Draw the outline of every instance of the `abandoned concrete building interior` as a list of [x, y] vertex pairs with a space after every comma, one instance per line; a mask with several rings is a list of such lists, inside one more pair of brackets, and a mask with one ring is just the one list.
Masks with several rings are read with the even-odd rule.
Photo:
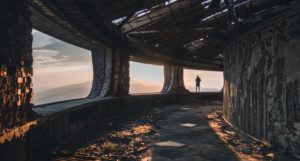
[[[158, 161], [178, 160], [183, 161], [248, 161], [272, 160], [289, 161], [300, 160], [300, 1], [296, 0], [1, 0], [0, 9], [0, 161], [11, 161], [79, 160]], [[93, 74], [91, 90], [86, 98], [67, 100], [38, 105], [34, 105], [35, 84], [31, 81], [34, 77], [32, 35], [34, 29], [68, 43], [90, 51]], [[163, 66], [163, 86], [160, 93], [130, 94], [130, 61]], [[223, 89], [217, 92], [203, 92], [197, 93], [186, 89], [183, 76], [184, 69], [192, 69], [223, 72], [224, 80]]]

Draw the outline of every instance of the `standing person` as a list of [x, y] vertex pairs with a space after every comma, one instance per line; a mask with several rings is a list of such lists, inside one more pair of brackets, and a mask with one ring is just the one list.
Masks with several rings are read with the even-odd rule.
[[200, 85], [201, 79], [198, 74], [195, 81], [196, 81], [196, 93], [197, 91], [200, 92]]

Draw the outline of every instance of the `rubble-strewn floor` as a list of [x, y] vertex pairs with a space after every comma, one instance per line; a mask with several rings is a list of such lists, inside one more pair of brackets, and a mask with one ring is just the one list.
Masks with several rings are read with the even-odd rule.
[[186, 161], [235, 161], [242, 160], [246, 161], [267, 160], [274, 160], [276, 156], [267, 143], [263, 144], [255, 141], [235, 131], [223, 121], [220, 111], [222, 105], [216, 102], [204, 105], [173, 105], [162, 107], [158, 107], [150, 111], [149, 114], [138, 117], [124, 119], [109, 123], [109, 126], [106, 131], [100, 131], [93, 136], [89, 136], [86, 142], [76, 148], [65, 147], [54, 150], [50, 160], [109, 160], [132, 161], [136, 160], [149, 161], [171, 161], [175, 160]]

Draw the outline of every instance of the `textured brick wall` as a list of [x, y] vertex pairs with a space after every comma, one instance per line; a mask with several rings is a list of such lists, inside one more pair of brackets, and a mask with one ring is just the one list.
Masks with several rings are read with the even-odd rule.
[[264, 22], [261, 26], [244, 35], [227, 47], [225, 51], [224, 66], [224, 76], [225, 80], [224, 89], [224, 107], [225, 117], [235, 125], [246, 132], [259, 138], [267, 138], [280, 145], [287, 150], [300, 154], [300, 108], [299, 104], [300, 100], [299, 94], [300, 66], [300, 13], [298, 8], [292, 9], [287, 13], [281, 15], [268, 22]]
[[32, 91], [31, 86], [32, 66], [32, 50], [31, 46], [32, 42], [30, 16], [26, 0], [2, 0], [0, 7], [0, 131], [0, 135], [3, 129], [11, 128], [19, 125], [27, 121], [32, 108], [31, 99]]
[[114, 52], [113, 57], [113, 65], [114, 63], [113, 69], [114, 73], [113, 74], [113, 82], [112, 91], [111, 95], [117, 96], [121, 96], [128, 95], [129, 91], [129, 80], [130, 82], [129, 73], [129, 55], [125, 53], [123, 53], [118, 49], [117, 48]]

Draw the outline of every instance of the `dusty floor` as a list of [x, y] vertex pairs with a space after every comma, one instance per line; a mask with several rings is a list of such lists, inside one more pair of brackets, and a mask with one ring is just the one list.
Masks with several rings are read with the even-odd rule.
[[100, 131], [96, 134], [88, 137], [84, 144], [78, 145], [75, 149], [74, 147], [62, 148], [58, 148], [54, 150], [50, 160], [109, 160], [132, 161], [136, 160], [149, 161], [169, 161], [173, 160], [184, 161], [235, 161], [242, 160], [246, 161], [267, 160], [275, 160], [276, 156], [268, 144], [262, 144], [248, 138], [236, 132], [222, 120], [220, 112], [221, 104], [217, 102], [199, 105], [173, 105], [162, 107], [158, 107], [154, 109], [146, 115], [141, 116], [137, 118], [129, 118], [109, 123], [109, 128], [105, 131]]

